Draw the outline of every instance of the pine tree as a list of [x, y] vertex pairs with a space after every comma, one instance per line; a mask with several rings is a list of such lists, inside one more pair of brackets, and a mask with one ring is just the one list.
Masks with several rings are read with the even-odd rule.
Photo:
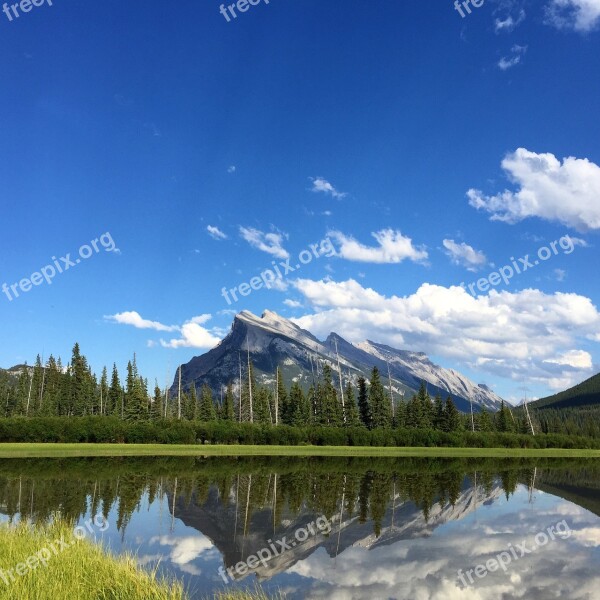
[[517, 422], [518, 429], [518, 433], [524, 434], [528, 434], [531, 433], [531, 429], [526, 414], [523, 414]]
[[369, 404], [371, 408], [373, 428], [387, 428], [391, 427], [392, 421], [392, 412], [391, 401], [389, 397], [386, 393], [381, 382], [378, 367], [373, 367], [369, 390]]
[[189, 392], [184, 395], [182, 399], [183, 407], [182, 414], [183, 412], [183, 418], [191, 421], [199, 419], [199, 404], [196, 389], [195, 383], [193, 381], [190, 386]]
[[91, 372], [91, 368], [88, 371], [89, 378], [88, 381], [90, 387], [90, 391], [88, 393], [88, 400], [86, 406], [86, 410], [85, 414], [95, 415], [99, 414], [100, 406], [100, 387], [96, 375]]
[[43, 416], [59, 416], [59, 405], [62, 373], [61, 373], [59, 365], [51, 354], [46, 367], [45, 382], [42, 397], [42, 401], [39, 413]]
[[351, 382], [348, 382], [345, 392], [346, 400], [345, 398], [346, 412], [346, 427], [359, 427], [361, 424], [353, 386], [352, 386]]
[[311, 385], [307, 393], [306, 397], [306, 401], [308, 408], [309, 414], [307, 424], [313, 425], [318, 422], [317, 414], [318, 410], [318, 404], [319, 400], [317, 394], [317, 390], [315, 386]]
[[332, 374], [331, 367], [326, 363], [323, 368], [323, 375], [320, 393], [321, 407], [320, 420], [321, 424], [334, 427], [342, 426], [342, 416], [341, 405], [338, 400], [338, 396], [335, 388], [332, 382]]
[[424, 381], [422, 381], [417, 396], [417, 401], [419, 405], [419, 418], [418, 427], [422, 429], [429, 429], [433, 427], [434, 413], [434, 409]]
[[254, 389], [254, 423], [269, 424], [274, 423], [271, 413], [271, 395], [268, 389], [262, 386], [260, 386]]
[[279, 423], [284, 422], [283, 417], [284, 408], [286, 404], [287, 400], [287, 392], [281, 370], [278, 366], [276, 373], [277, 388], [276, 399], [278, 403], [278, 419]]
[[86, 357], [81, 354], [79, 344], [75, 343], [72, 351], [71, 368], [70, 402], [68, 408], [69, 414], [77, 416], [90, 414], [91, 404], [93, 392], [93, 385]]
[[[249, 370], [246, 374], [246, 376], [242, 383], [242, 390], [241, 394], [242, 406], [242, 421], [248, 422], [255, 420], [254, 415], [254, 408], [257, 386], [252, 362], [250, 362]], [[250, 391], [252, 391], [252, 411], [251, 409], [250, 398], [251, 396]]]
[[211, 389], [207, 384], [203, 384], [201, 391], [201, 395], [199, 411], [199, 420], [205, 422], [216, 421], [216, 412]]
[[108, 384], [108, 375], [106, 365], [102, 371], [100, 382], [100, 397], [99, 414], [103, 415], [107, 415], [107, 407], [109, 387]]
[[482, 408], [481, 412], [475, 415], [475, 419], [476, 429], [482, 432], [491, 432], [494, 430], [494, 426], [492, 420], [488, 411], [484, 408]]
[[231, 381], [227, 387], [224, 403], [221, 413], [221, 419], [227, 421], [232, 422], [235, 420], [234, 411], [234, 406], [235, 402], [233, 388]]
[[60, 386], [58, 406], [58, 414], [61, 416], [72, 416], [72, 397], [71, 390], [72, 378], [71, 373], [72, 369], [68, 364], [60, 380]]
[[289, 425], [300, 427], [305, 426], [308, 424], [310, 417], [310, 408], [309, 403], [301, 387], [296, 380], [292, 384], [289, 395]]
[[501, 407], [499, 411], [495, 414], [496, 427], [497, 431], [502, 432], [509, 432], [511, 429], [511, 425], [509, 421], [510, 417], [507, 409], [505, 405], [504, 400], [502, 400]]
[[433, 425], [436, 430], [444, 430], [445, 421], [444, 406], [442, 399], [440, 395], [436, 395], [434, 403], [433, 418]]
[[371, 410], [369, 403], [367, 388], [365, 378], [361, 376], [358, 379], [358, 405], [360, 420], [364, 426], [370, 429], [372, 428], [373, 420]]
[[396, 407], [395, 416], [395, 421], [394, 425], [398, 428], [407, 428], [407, 404], [403, 399], [397, 403]]
[[450, 396], [446, 401], [444, 412], [444, 430], [449, 433], [459, 431], [461, 423], [460, 414]]
[[136, 421], [148, 419], [148, 398], [144, 380], [139, 376], [137, 367], [136, 356], [134, 353], [133, 362], [129, 361], [127, 367], [127, 373], [125, 399], [124, 418], [129, 421]]
[[26, 408], [26, 414], [29, 416], [36, 416], [39, 412], [40, 398], [42, 391], [42, 382], [44, 378], [44, 372], [40, 356], [38, 353], [33, 370], [32, 376], [30, 394], [28, 391], [28, 400]]
[[26, 363], [19, 375], [17, 386], [16, 394], [10, 403], [7, 411], [9, 416], [25, 415], [28, 400], [31, 386], [31, 376], [29, 368]]
[[406, 424], [407, 428], [414, 429], [420, 428], [422, 422], [421, 411], [421, 404], [418, 399], [417, 395], [413, 395], [409, 402], [407, 403], [406, 412]]
[[111, 382], [108, 393], [107, 414], [110, 415], [120, 416], [121, 412], [121, 398], [122, 390], [116, 365], [113, 363]]
[[159, 419], [163, 417], [163, 395], [159, 386], [157, 380], [155, 380], [154, 394], [152, 400], [149, 411], [149, 416], [151, 420], [155, 420]]
[[6, 371], [0, 371], [0, 416], [4, 417], [8, 416], [7, 412], [8, 406], [10, 399], [11, 393], [13, 393], [13, 387], [11, 379]]

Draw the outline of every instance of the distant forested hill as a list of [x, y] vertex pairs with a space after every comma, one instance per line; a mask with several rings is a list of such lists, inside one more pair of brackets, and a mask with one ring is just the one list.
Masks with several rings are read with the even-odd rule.
[[567, 390], [531, 403], [530, 406], [537, 409], [557, 409], [570, 408], [595, 405], [600, 407], [600, 372], [592, 377], [577, 385]]
[[[584, 435], [592, 437], [600, 437], [600, 373], [569, 389], [554, 395], [530, 403], [529, 406], [535, 422], [543, 433], [555, 433], [571, 435]], [[517, 415], [523, 411], [520, 407], [516, 412]]]

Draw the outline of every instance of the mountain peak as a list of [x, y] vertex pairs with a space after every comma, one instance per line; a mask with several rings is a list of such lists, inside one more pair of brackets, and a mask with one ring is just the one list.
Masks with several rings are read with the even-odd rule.
[[259, 317], [250, 311], [244, 310], [236, 315], [236, 319], [241, 319], [239, 320], [250, 322], [257, 325], [263, 324], [276, 325], [287, 325], [285, 324], [293, 325], [293, 323], [287, 319], [279, 315], [273, 311], [267, 310], [263, 311], [262, 315]]
[[[301, 328], [290, 320], [285, 318], [270, 310], [265, 310], [260, 318], [249, 311], [242, 311], [236, 317], [236, 321], [244, 323], [249, 328], [248, 332], [254, 332], [254, 334], [261, 332], [272, 335], [276, 335], [285, 337], [310, 347], [314, 347], [321, 344], [311, 333]], [[250, 336], [256, 338], [256, 335]]]
[[[273, 311], [267, 310], [265, 310], [262, 314], [261, 318], [263, 319], [272, 320], [278, 320], [284, 318], [279, 315]], [[288, 319], [283, 319], [286, 320]]]
[[500, 407], [500, 398], [487, 388], [478, 386], [456, 371], [435, 365], [424, 353], [397, 349], [372, 341], [354, 345], [335, 332], [331, 332], [324, 342], [290, 320], [270, 310], [265, 310], [260, 317], [245, 309], [236, 316], [231, 332], [218, 346], [204, 355], [192, 359], [183, 369], [184, 387], [206, 383], [216, 392], [228, 383], [239, 380], [240, 352], [248, 353], [246, 360], [252, 361], [257, 380], [265, 385], [273, 385], [275, 368], [281, 367], [284, 381], [296, 381], [306, 387], [314, 383], [325, 364], [329, 364], [335, 372], [340, 365], [342, 380], [355, 383], [359, 376], [369, 377], [374, 366], [391, 378], [390, 384], [397, 394], [410, 396], [417, 391], [424, 380], [431, 394], [450, 395], [456, 400], [458, 409], [470, 410], [469, 401], [493, 409]]

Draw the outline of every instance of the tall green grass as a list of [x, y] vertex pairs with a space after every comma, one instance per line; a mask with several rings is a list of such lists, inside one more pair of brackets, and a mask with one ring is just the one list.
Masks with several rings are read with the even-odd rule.
[[284, 446], [262, 445], [200, 445], [137, 444], [39, 443], [0, 443], [0, 458], [68, 457], [135, 456], [340, 456], [393, 457], [413, 456], [418, 457], [531, 457], [600, 457], [600, 450], [588, 449], [569, 449], [553, 448], [543, 449], [521, 448], [430, 447], [338, 446]]
[[[155, 572], [139, 570], [132, 556], [112, 557], [101, 546], [86, 540], [76, 540], [73, 534], [74, 525], [57, 519], [53, 523], [33, 526], [23, 523], [14, 526], [0, 525], [0, 568], [4, 576], [0, 576], [0, 600], [10, 600], [185, 600], [186, 596], [181, 585], [158, 578]], [[15, 570], [19, 563], [25, 564], [28, 558], [37, 555], [45, 547], [52, 553], [45, 566], [38, 562], [36, 567], [18, 575]], [[62, 539], [69, 545], [61, 550], [55, 540]], [[49, 547], [55, 542], [56, 554]], [[12, 569], [12, 578], [7, 572]]]
[[[145, 571], [138, 567], [134, 557], [130, 555], [112, 556], [100, 545], [87, 540], [77, 540], [73, 534], [75, 524], [56, 518], [51, 523], [31, 525], [24, 522], [15, 525], [1, 524], [0, 529], [0, 600], [189, 600], [188, 596], [179, 583], [158, 577], [156, 571]], [[268, 596], [257, 586], [253, 592], [235, 591], [223, 591], [215, 594], [211, 600], [284, 600], [284, 595]], [[30, 557], [39, 556], [42, 549], [47, 549], [51, 555], [44, 564], [39, 561], [32, 561]], [[26, 565], [29, 558], [31, 568], [20, 567], [22, 576], [16, 572], [17, 564]], [[55, 540], [63, 540], [66, 545], [60, 544]], [[50, 547], [53, 543], [56, 553]]]

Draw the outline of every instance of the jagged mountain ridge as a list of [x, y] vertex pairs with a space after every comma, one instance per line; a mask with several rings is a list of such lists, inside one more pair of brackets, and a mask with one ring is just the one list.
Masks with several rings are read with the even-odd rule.
[[[344, 385], [349, 379], [355, 382], [361, 374], [368, 379], [373, 366], [379, 367], [385, 386], [389, 386], [388, 364], [392, 390], [397, 401], [400, 395], [407, 399], [418, 390], [421, 381], [425, 381], [431, 395], [451, 396], [460, 411], [469, 412], [471, 399], [477, 411], [482, 406], [493, 411], [499, 409], [502, 399], [484, 385], [477, 385], [456, 371], [435, 365], [424, 353], [396, 349], [371, 341], [353, 345], [336, 333], [331, 333], [323, 343], [309, 332], [271, 311], [266, 311], [260, 318], [248, 311], [244, 311], [235, 316], [230, 333], [212, 350], [191, 360], [181, 367], [182, 388], [189, 389], [193, 383], [197, 389], [206, 382], [218, 398], [227, 382], [238, 383], [241, 369], [243, 378], [247, 371], [248, 353], [258, 381], [264, 385], [274, 385], [276, 366], [281, 368], [286, 385], [298, 380], [306, 389], [320, 375], [324, 363], [331, 365], [337, 383], [337, 366], [336, 343]], [[172, 392], [178, 388], [178, 374], [176, 372]]]

